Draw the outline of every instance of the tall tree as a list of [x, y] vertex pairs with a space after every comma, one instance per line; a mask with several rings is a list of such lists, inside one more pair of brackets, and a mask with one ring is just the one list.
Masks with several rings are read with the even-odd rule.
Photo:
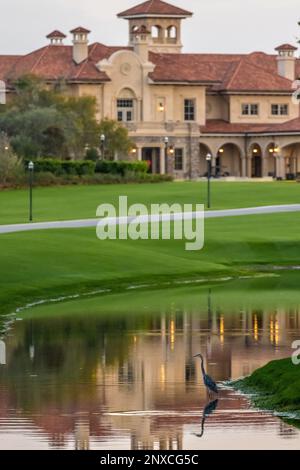
[[104, 119], [100, 124], [100, 134], [105, 136], [104, 149], [104, 159], [113, 159], [116, 155], [127, 157], [134, 144], [128, 135], [128, 130], [124, 127], [118, 122], [113, 120], [108, 119]]
[[76, 98], [65, 96], [58, 89], [48, 87], [40, 80], [33, 76], [24, 76], [15, 83], [15, 96], [0, 115], [0, 130], [6, 132], [10, 138], [12, 147], [19, 155], [31, 158], [35, 157], [84, 158], [86, 145], [93, 146], [97, 145], [100, 129], [95, 117], [96, 113], [96, 103], [93, 97], [82, 97]]

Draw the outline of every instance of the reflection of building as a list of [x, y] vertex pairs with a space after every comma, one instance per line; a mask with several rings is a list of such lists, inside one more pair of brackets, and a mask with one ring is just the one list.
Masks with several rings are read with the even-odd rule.
[[89, 450], [90, 444], [90, 427], [88, 422], [81, 421], [80, 420], [76, 426], [75, 433], [75, 446], [76, 450]]
[[[247, 54], [186, 54], [182, 52], [181, 22], [192, 16], [191, 12], [159, 0], [149, 0], [117, 15], [128, 22], [129, 29], [128, 40], [124, 46], [116, 47], [107, 46], [98, 42], [89, 45], [89, 30], [81, 27], [71, 30], [73, 45], [62, 44], [67, 37], [57, 29], [47, 36], [49, 43], [44, 47], [22, 56], [0, 56], [0, 79], [6, 81], [8, 98], [14, 91], [14, 81], [24, 74], [34, 73], [52, 86], [61, 87], [63, 79], [65, 93], [72, 96], [94, 96], [97, 102], [97, 119], [106, 117], [117, 119], [127, 127], [137, 147], [132, 150], [131, 158], [147, 161], [153, 173], [173, 173], [180, 178], [204, 176], [207, 171], [206, 155], [209, 151], [213, 157], [213, 168], [216, 176], [251, 177], [294, 177], [300, 170], [300, 132], [299, 103], [292, 99], [293, 83], [300, 75], [300, 61], [296, 56], [297, 48], [289, 44], [284, 44], [276, 48], [276, 55], [254, 52]], [[164, 137], [169, 137], [170, 148], [165, 148]]]
[[[184, 445], [185, 427], [199, 425], [202, 411], [206, 401], [199, 364], [192, 356], [201, 351], [205, 356], [208, 373], [220, 381], [245, 375], [275, 358], [285, 357], [290, 354], [290, 344], [299, 335], [300, 313], [299, 309], [241, 309], [222, 311], [210, 302], [207, 311], [200, 311], [196, 308], [172, 309], [159, 316], [147, 317], [147, 324], [141, 327], [139, 311], [121, 331], [119, 319], [109, 325], [106, 318], [97, 317], [89, 321], [89, 330], [85, 331], [86, 320], [69, 318], [65, 320], [49, 320], [44, 325], [43, 320], [17, 323], [11, 336], [7, 338], [7, 365], [0, 369], [0, 436], [2, 421], [18, 420], [21, 416], [46, 435], [49, 445], [55, 448], [65, 448], [69, 446], [84, 450], [93, 447], [96, 442], [109, 448], [121, 436], [129, 447], [136, 449], [181, 449]], [[222, 401], [220, 408], [224, 413], [216, 413], [208, 420], [220, 426], [226, 422], [232, 426], [241, 426], [252, 421], [252, 412], [247, 413], [248, 401], [237, 395], [230, 396], [230, 392], [222, 392]], [[271, 420], [260, 413], [259, 426], [269, 425]], [[35, 354], [33, 358], [28, 346], [32, 344], [32, 327], [34, 331]], [[279, 431], [287, 436], [289, 428], [282, 425]]]

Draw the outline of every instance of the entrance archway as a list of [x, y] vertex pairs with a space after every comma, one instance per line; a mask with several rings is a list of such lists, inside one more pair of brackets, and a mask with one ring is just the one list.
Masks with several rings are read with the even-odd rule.
[[278, 145], [274, 142], [272, 142], [267, 146], [266, 150], [265, 159], [266, 175], [270, 177], [276, 178], [277, 177], [277, 173], [276, 158], [277, 157], [279, 153], [279, 149]]
[[290, 180], [293, 180], [300, 176], [300, 143], [296, 143], [285, 146], [281, 150], [282, 156], [284, 157], [285, 167], [286, 178]]
[[262, 150], [260, 146], [255, 143], [250, 146], [249, 152], [249, 156], [251, 160], [250, 172], [249, 176], [252, 178], [261, 178], [263, 175], [263, 163]]
[[231, 143], [226, 143], [220, 147], [217, 153], [216, 158], [216, 177], [228, 177], [232, 176], [235, 177], [239, 177], [242, 175], [241, 160], [241, 151], [239, 147], [235, 144]]
[[200, 146], [200, 153], [199, 172], [199, 176], [201, 176], [203, 177], [207, 175], [208, 165], [207, 167], [207, 162], [206, 158], [208, 154], [211, 154], [213, 157], [213, 154], [211, 150], [207, 144], [201, 143]]

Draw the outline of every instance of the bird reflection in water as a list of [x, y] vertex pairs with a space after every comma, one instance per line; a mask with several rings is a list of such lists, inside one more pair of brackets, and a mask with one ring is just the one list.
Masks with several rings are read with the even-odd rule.
[[214, 413], [218, 406], [218, 399], [215, 400], [210, 402], [204, 407], [203, 412], [201, 424], [201, 431], [198, 435], [198, 433], [194, 433], [195, 436], [199, 438], [201, 438], [204, 434], [204, 432], [205, 422], [208, 416]]
[[204, 427], [206, 418], [216, 410], [218, 405], [218, 399], [212, 399], [219, 391], [218, 387], [216, 383], [206, 372], [204, 366], [204, 359], [202, 354], [198, 354], [193, 357], [199, 357], [201, 361], [201, 369], [203, 381], [204, 384], [208, 393], [209, 400], [210, 400], [208, 404], [204, 407], [202, 418], [201, 426], [201, 430], [200, 434], [194, 434], [201, 439], [204, 433]]

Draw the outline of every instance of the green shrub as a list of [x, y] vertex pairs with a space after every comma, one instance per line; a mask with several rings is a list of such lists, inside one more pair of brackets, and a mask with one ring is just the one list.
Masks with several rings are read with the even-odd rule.
[[148, 170], [148, 166], [146, 162], [140, 161], [133, 162], [127, 161], [112, 161], [105, 160], [101, 161], [98, 161], [96, 165], [96, 173], [111, 174], [116, 174], [120, 175], [125, 176], [128, 172], [136, 174], [146, 174]]
[[87, 148], [85, 160], [96, 161], [99, 159], [99, 150], [96, 148], [89, 148], [88, 150]]
[[[34, 173], [51, 173], [56, 176], [72, 175], [75, 176], [90, 175], [94, 174], [96, 165], [95, 162], [87, 160], [80, 161], [78, 160], [68, 160], [46, 159], [38, 159], [34, 161], [35, 165]], [[29, 166], [28, 165], [28, 159], [25, 163], [25, 167]]]

